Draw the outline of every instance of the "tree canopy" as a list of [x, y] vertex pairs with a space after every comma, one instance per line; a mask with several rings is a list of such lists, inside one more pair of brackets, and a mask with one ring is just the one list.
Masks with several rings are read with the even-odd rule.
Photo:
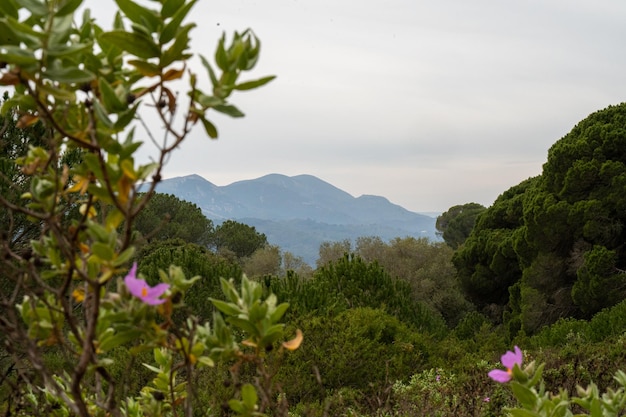
[[465, 244], [455, 254], [454, 261], [465, 291], [480, 307], [501, 313], [505, 310], [505, 319], [513, 330], [521, 328], [531, 332], [562, 317], [589, 317], [600, 310], [613, 305], [626, 296], [625, 251], [626, 195], [626, 104], [619, 104], [591, 114], [551, 147], [541, 175], [524, 181], [501, 195], [480, 217]]
[[138, 214], [134, 226], [148, 241], [156, 240], [181, 239], [186, 242], [205, 246], [209, 244], [213, 231], [213, 222], [204, 215], [199, 207], [190, 202], [179, 199], [173, 195], [168, 194], [154, 193], [145, 209]]
[[251, 226], [232, 220], [227, 220], [216, 227], [211, 239], [211, 243], [213, 247], [217, 252], [230, 251], [239, 259], [245, 258], [250, 256], [258, 249], [262, 248], [268, 244], [266, 235], [258, 232], [255, 227]]
[[436, 227], [438, 233], [451, 248], [456, 249], [463, 244], [471, 232], [475, 224], [476, 218], [487, 208], [477, 203], [465, 203], [467, 204], [453, 206], [437, 218]]

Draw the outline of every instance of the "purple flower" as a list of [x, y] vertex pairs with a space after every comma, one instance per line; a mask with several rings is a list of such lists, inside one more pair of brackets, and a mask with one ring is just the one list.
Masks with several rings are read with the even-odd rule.
[[488, 373], [489, 377], [495, 381], [500, 383], [504, 383], [509, 382], [512, 378], [512, 370], [516, 364], [521, 367], [523, 359], [522, 352], [518, 346], [514, 346], [514, 352], [508, 351], [501, 357], [501, 362], [507, 369], [506, 371], [497, 369], [492, 370]]
[[152, 305], [156, 305], [164, 303], [167, 300], [159, 298], [170, 288], [169, 284], [163, 283], [158, 284], [154, 287], [150, 287], [145, 280], [138, 279], [136, 275], [137, 269], [136, 261], [131, 268], [128, 274], [125, 278], [124, 281], [130, 293], [138, 298], [144, 303]]
[[483, 401], [486, 402], [490, 402], [490, 397], [484, 397]]

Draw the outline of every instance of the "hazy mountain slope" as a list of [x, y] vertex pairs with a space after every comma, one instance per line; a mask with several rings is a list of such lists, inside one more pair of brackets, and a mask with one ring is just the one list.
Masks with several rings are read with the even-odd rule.
[[278, 174], [270, 174], [256, 179], [241, 181], [225, 186], [217, 186], [197, 175], [192, 175], [165, 180], [156, 187], [158, 192], [171, 194], [198, 205], [206, 216], [218, 223], [229, 218], [254, 226], [258, 231], [266, 234], [269, 242], [302, 257], [311, 264], [315, 262], [320, 244], [324, 241], [353, 240], [360, 236], [379, 236], [385, 240], [409, 236], [438, 239], [435, 233], [435, 218], [412, 212], [390, 202], [384, 197], [365, 195], [356, 198], [334, 186], [311, 175], [301, 175], [290, 177]]

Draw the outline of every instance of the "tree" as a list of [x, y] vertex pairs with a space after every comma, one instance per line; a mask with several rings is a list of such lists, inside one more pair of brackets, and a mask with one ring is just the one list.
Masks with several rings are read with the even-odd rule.
[[330, 262], [335, 261], [341, 259], [346, 255], [353, 253], [351, 247], [352, 245], [350, 240], [346, 239], [342, 241], [332, 242], [328, 241], [324, 242], [320, 245], [318, 258], [316, 261], [316, 265], [318, 269], [322, 267]]
[[265, 246], [256, 250], [249, 257], [244, 260], [242, 269], [248, 277], [259, 277], [269, 275], [278, 275], [280, 271], [281, 259], [280, 247], [273, 245], [265, 245]]
[[523, 182], [504, 193], [478, 219], [470, 236], [453, 256], [464, 291], [482, 309], [496, 306], [499, 313], [505, 312], [505, 320], [515, 324], [510, 328], [520, 328], [531, 333], [561, 317], [587, 318], [626, 297], [626, 275], [618, 273], [626, 266], [626, 249], [623, 244], [626, 239], [626, 198], [623, 191], [626, 186], [626, 104], [619, 104], [594, 113], [576, 125], [570, 132], [551, 147], [541, 175]]
[[470, 234], [475, 224], [477, 217], [487, 209], [478, 203], [468, 203], [463, 205], [457, 205], [452, 207], [438, 217], [436, 221], [436, 228], [438, 233], [451, 248], [456, 249], [463, 244]]
[[264, 247], [267, 243], [267, 237], [262, 233], [257, 232], [255, 227], [242, 223], [237, 222], [233, 220], [226, 220], [225, 222], [216, 227], [211, 239], [211, 243], [214, 249], [219, 253], [225, 250], [233, 252], [238, 259], [242, 259], [252, 255], [255, 251]]
[[199, 207], [192, 203], [179, 199], [173, 195], [168, 194], [154, 193], [146, 207], [138, 215], [135, 221], [135, 229], [140, 232], [147, 241], [158, 240], [177, 239], [207, 247], [213, 233], [213, 223], [210, 219], [206, 218]]
[[282, 259], [282, 275], [285, 276], [290, 272], [294, 273], [303, 278], [310, 278], [313, 274], [313, 269], [310, 265], [306, 263], [302, 257], [294, 255], [293, 253], [287, 251], [283, 252]]

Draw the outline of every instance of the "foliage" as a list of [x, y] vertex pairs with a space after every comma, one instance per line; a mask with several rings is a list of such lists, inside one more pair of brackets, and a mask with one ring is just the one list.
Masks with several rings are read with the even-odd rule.
[[231, 220], [227, 220], [216, 227], [211, 239], [211, 245], [218, 253], [225, 252], [232, 252], [237, 259], [241, 260], [252, 255], [257, 250], [262, 248], [268, 244], [267, 239], [265, 235], [256, 231], [255, 227]]
[[[287, 308], [272, 296], [262, 299], [259, 286], [243, 278], [240, 291], [232, 282], [220, 281], [227, 301], [212, 300], [221, 314], [214, 314], [213, 325], [190, 318], [174, 325], [172, 317], [182, 306], [181, 300], [198, 278], [187, 278], [180, 268], [171, 266], [158, 273], [159, 300], [147, 296], [152, 292], [133, 271], [122, 281], [135, 252], [134, 223], [148, 203], [162, 175], [164, 163], [198, 123], [211, 138], [217, 137], [217, 130], [207, 117], [209, 109], [237, 118], [244, 114], [227, 100], [233, 91], [254, 89], [271, 81], [273, 77], [241, 82], [240, 76], [257, 64], [261, 44], [250, 30], [218, 40], [214, 67], [205, 57], [199, 57], [206, 70], [206, 83], [188, 68], [192, 55], [189, 51], [190, 33], [195, 25], [186, 19], [197, 0], [158, 0], [144, 6], [129, 0], [116, 0], [118, 11], [110, 31], [99, 26], [88, 10], [77, 16], [82, 0], [17, 1], [3, 0], [0, 5], [0, 83], [13, 91], [0, 110], [4, 122], [3, 139], [17, 146], [2, 159], [3, 187], [8, 185], [7, 179], [16, 179], [15, 194], [3, 193], [0, 202], [9, 213], [9, 233], [18, 234], [31, 229], [16, 223], [27, 217], [37, 230], [28, 251], [12, 246], [3, 238], [2, 271], [10, 270], [11, 290], [0, 293], [3, 356], [8, 366], [0, 403], [7, 415], [145, 416], [193, 414], [195, 392], [190, 383], [198, 369], [222, 360], [251, 363], [261, 376], [267, 376], [264, 351], [284, 338], [283, 325], [278, 323]], [[258, 415], [273, 407], [277, 415], [270, 378], [260, 379], [239, 386], [228, 406], [240, 416]], [[152, 355], [145, 365], [153, 375], [140, 389], [126, 390], [113, 375], [121, 368], [119, 349], [127, 346], [132, 357], [147, 350]], [[142, 128], [154, 146], [153, 163], [142, 165], [135, 161], [136, 150], [143, 144], [135, 139], [135, 128]], [[185, 101], [172, 91], [173, 83], [189, 82]], [[164, 130], [158, 143], [148, 126], [157, 124]], [[142, 183], [152, 180], [145, 194], [139, 193]], [[51, 359], [57, 352], [63, 357], [63, 366]], [[283, 346], [292, 350], [301, 337]], [[210, 83], [210, 93], [202, 90]]]
[[438, 233], [451, 248], [456, 249], [463, 244], [470, 234], [475, 224], [477, 217], [487, 208], [477, 203], [465, 203], [467, 204], [453, 206], [437, 218], [436, 227]]
[[173, 195], [154, 193], [145, 208], [140, 212], [135, 220], [134, 227], [147, 241], [157, 240], [178, 239], [203, 246], [208, 246], [213, 230], [213, 223], [201, 211], [195, 204], [179, 199]]
[[288, 362], [282, 367], [279, 379], [283, 384], [290, 403], [308, 404], [323, 401], [334, 392], [344, 389], [351, 389], [358, 397], [357, 403], [380, 407], [387, 403], [391, 385], [398, 379], [403, 378], [422, 366], [428, 360], [428, 352], [424, 349], [428, 343], [429, 337], [412, 330], [396, 318], [379, 309], [365, 307], [349, 309], [335, 316], [306, 315], [299, 318], [297, 322], [307, 336], [307, 344], [288, 358]]
[[322, 267], [331, 262], [336, 261], [351, 253], [352, 253], [352, 244], [350, 240], [344, 239], [345, 240], [333, 242], [326, 241], [321, 244], [319, 248], [319, 253], [318, 258], [316, 261], [316, 265], [318, 269]]
[[242, 275], [242, 270], [238, 265], [212, 253], [206, 248], [179, 240], [155, 241], [141, 249], [138, 258], [139, 271], [147, 277], [153, 277], [149, 280], [149, 284], [155, 284], [160, 272], [168, 269], [170, 265], [177, 265], [188, 276], [196, 276], [200, 277], [192, 285], [191, 289], [185, 293], [183, 300], [187, 310], [181, 309], [176, 318], [180, 320], [192, 315], [206, 321], [212, 317], [214, 310], [211, 304], [207, 303], [208, 298], [220, 298], [222, 293], [220, 278], [235, 279], [237, 283]]
[[623, 192], [626, 175], [626, 153], [621, 145], [626, 141], [626, 103], [593, 113], [551, 147], [541, 176], [527, 180], [505, 192], [479, 218], [474, 229], [464, 245], [455, 253], [454, 260], [464, 290], [483, 312], [495, 311], [494, 321], [504, 319], [513, 333], [520, 330], [530, 334], [563, 317], [590, 318], [595, 313], [620, 301], [626, 296], [626, 275], [621, 273], [626, 262], [626, 253], [623, 245], [626, 201]]
[[281, 254], [279, 246], [267, 245], [258, 249], [248, 258], [243, 261], [243, 271], [250, 277], [258, 277], [266, 275], [278, 275], [280, 271], [281, 261]]
[[413, 297], [410, 285], [405, 281], [392, 277], [375, 262], [366, 262], [358, 256], [347, 255], [316, 270], [311, 279], [303, 279], [292, 273], [283, 278], [274, 278], [268, 277], [265, 281], [268, 290], [281, 298], [291, 300], [290, 318], [315, 313], [321, 316], [337, 314], [348, 309], [359, 307], [379, 308], [417, 329], [432, 334], [443, 334], [445, 330], [445, 323], [441, 316]]
[[439, 242], [433, 242], [425, 238], [405, 237], [407, 238], [396, 238], [385, 244], [373, 238], [362, 238], [357, 240], [357, 254], [366, 254], [368, 260], [375, 261], [391, 276], [408, 283], [411, 288], [411, 295], [417, 301], [427, 306], [433, 311], [441, 315], [452, 328], [464, 314], [473, 308], [461, 291], [454, 267], [451, 261], [454, 252], [446, 245]]
[[576, 395], [571, 394], [568, 390], [560, 388], [558, 392], [547, 389], [543, 377], [545, 364], [536, 365], [533, 360], [529, 365], [523, 367], [516, 364], [511, 371], [512, 380], [507, 384], [518, 402], [518, 406], [504, 409], [508, 415], [515, 417], [568, 417], [579, 416], [604, 417], [621, 416], [626, 410], [626, 373], [619, 370], [615, 372], [614, 380], [618, 388], [608, 388], [603, 393], [594, 382], [584, 387], [580, 385], [576, 386]]

